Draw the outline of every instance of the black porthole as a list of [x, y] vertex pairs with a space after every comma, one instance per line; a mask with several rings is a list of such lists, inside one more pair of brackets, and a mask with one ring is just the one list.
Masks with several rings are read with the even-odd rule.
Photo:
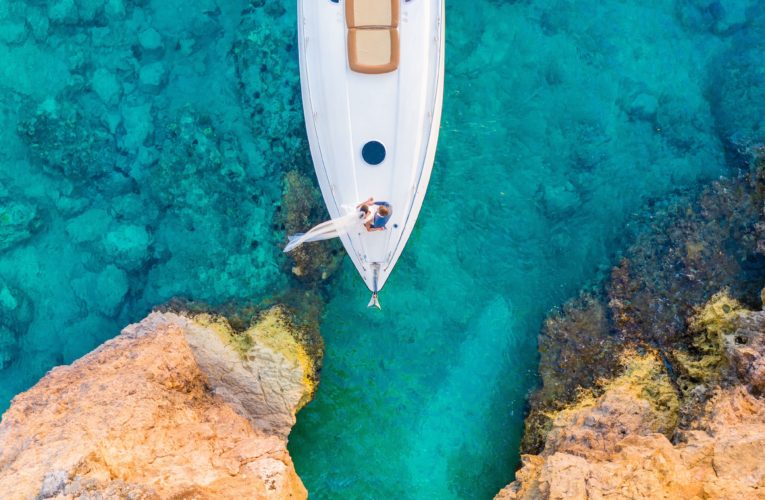
[[384, 145], [377, 141], [369, 141], [362, 147], [362, 156], [365, 162], [371, 165], [377, 165], [383, 162], [386, 155], [386, 151]]

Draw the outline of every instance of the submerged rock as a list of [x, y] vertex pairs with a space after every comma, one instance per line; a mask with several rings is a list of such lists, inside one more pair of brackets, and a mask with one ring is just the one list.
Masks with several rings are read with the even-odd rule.
[[107, 127], [90, 116], [81, 108], [64, 98], [60, 101], [48, 99], [34, 107], [27, 105], [17, 127], [17, 133], [29, 150], [31, 161], [40, 165], [45, 172], [54, 177], [64, 176], [71, 181], [86, 182], [108, 174], [115, 166], [116, 148], [114, 136]]
[[140, 268], [146, 261], [150, 257], [149, 248], [152, 242], [152, 236], [144, 226], [132, 225], [122, 225], [111, 231], [106, 234], [103, 239], [103, 246], [105, 254], [115, 264], [127, 270], [135, 270]]
[[162, 61], [151, 63], [141, 68], [139, 76], [140, 83], [145, 87], [143, 88], [154, 91], [159, 91], [165, 80], [167, 71], [163, 62]]
[[0, 253], [22, 242], [27, 240], [42, 227], [42, 220], [36, 206], [23, 201], [12, 200], [7, 198], [0, 198]]
[[33, 306], [27, 295], [21, 290], [7, 283], [0, 277], [0, 370], [9, 366], [14, 359], [18, 349], [18, 339], [27, 332], [28, 327], [34, 317]]
[[148, 28], [141, 32], [138, 37], [140, 45], [144, 49], [149, 51], [158, 49], [162, 47], [162, 38], [160, 34], [153, 28]]
[[120, 84], [115, 74], [103, 68], [99, 68], [93, 74], [91, 82], [91, 86], [94, 91], [105, 104], [109, 105], [113, 105], [117, 103], [121, 89]]
[[[284, 187], [281, 209], [279, 217], [287, 235], [305, 232], [316, 224], [329, 218], [319, 191], [308, 177], [294, 170], [285, 174]], [[291, 273], [303, 282], [316, 283], [327, 279], [338, 269], [343, 257], [342, 246], [338, 240], [331, 240], [304, 244], [289, 253], [289, 257], [294, 264], [291, 268]]]
[[286, 447], [286, 437], [295, 421], [295, 412], [311, 398], [317, 382], [320, 350], [306, 348], [305, 334], [295, 330], [285, 309], [277, 307], [266, 312], [244, 333], [235, 333], [225, 320], [208, 315], [193, 317], [156, 312], [71, 365], [55, 368], [30, 390], [17, 396], [0, 423], [0, 490], [14, 498], [97, 496], [155, 498], [184, 497], [207, 498], [306, 498], [306, 491], [296, 473]]
[[73, 0], [57, 0], [49, 4], [48, 9], [48, 17], [52, 23], [70, 24], [75, 24], [78, 20], [77, 6]]
[[25, 325], [32, 321], [32, 309], [30, 301], [24, 292], [0, 279], [0, 311], [2, 311], [2, 321], [8, 324]]
[[190, 212], [204, 208], [210, 210], [215, 206], [222, 212], [236, 212], [236, 204], [242, 200], [234, 196], [223, 197], [221, 193], [237, 193], [244, 190], [240, 183], [246, 180], [240, 146], [233, 138], [221, 135], [213, 125], [213, 121], [210, 116], [196, 113], [189, 108], [184, 108], [178, 116], [164, 129], [157, 131], [157, 141], [160, 151], [158, 161], [151, 166], [151, 174], [146, 180], [151, 193], [163, 207], [171, 207], [179, 209], [188, 208]]
[[[711, 73], [712, 81], [710, 99], [722, 139], [732, 155], [746, 155], [746, 150], [755, 144], [761, 144], [765, 139], [765, 118], [763, 114], [762, 104], [765, 100], [765, 68], [761, 63], [765, 42], [756, 30], [741, 30], [734, 36], [729, 49], [719, 57], [715, 70]], [[749, 20], [753, 25], [765, 26], [765, 13], [761, 7], [753, 7], [748, 10], [754, 19]], [[739, 4], [739, 2], [726, 2], [726, 4]]]
[[87, 305], [91, 307], [93, 311], [97, 311], [107, 317], [114, 317], [118, 313], [129, 290], [129, 280], [127, 274], [121, 269], [113, 265], [107, 265], [101, 273], [90, 273], [85, 276], [73, 280], [72, 285], [76, 295]]

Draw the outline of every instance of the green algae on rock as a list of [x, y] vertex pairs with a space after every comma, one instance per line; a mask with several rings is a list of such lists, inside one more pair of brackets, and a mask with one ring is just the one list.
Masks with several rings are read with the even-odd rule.
[[739, 317], [746, 309], [736, 300], [731, 298], [727, 289], [717, 293], [688, 320], [688, 330], [693, 336], [691, 344], [687, 349], [675, 349], [672, 353], [679, 374], [677, 384], [685, 392], [693, 391], [700, 384], [713, 384], [719, 381], [725, 366], [725, 336], [734, 331]]
[[[244, 414], [257, 415], [279, 397], [289, 401], [288, 405], [294, 408], [288, 427], [260, 419], [258, 425], [266, 425], [269, 431], [286, 436], [294, 423], [294, 414], [312, 399], [317, 389], [324, 351], [323, 342], [318, 332], [301, 327], [296, 324], [287, 308], [282, 305], [275, 305], [259, 314], [250, 327], [243, 331], [234, 331], [229, 322], [221, 316], [206, 313], [189, 315], [191, 337], [190, 342], [195, 349], [199, 363], [206, 367], [205, 352], [217, 359], [224, 355], [232, 359], [221, 368], [210, 369], [208, 374], [214, 387], [217, 382], [231, 388], [247, 383], [248, 372], [257, 371], [257, 365], [278, 365], [276, 378], [282, 383], [278, 397], [249, 390], [234, 391], [230, 397], [239, 399], [231, 404], [242, 405]], [[216, 333], [218, 343], [212, 341], [208, 335], [197, 336], [192, 325], [200, 325], [208, 334], [211, 330]], [[236, 361], [227, 353], [235, 354], [240, 359]], [[293, 386], [300, 389], [288, 389]]]
[[[616, 378], [602, 382], [601, 395], [595, 398], [589, 390], [581, 392], [576, 402], [563, 408], [552, 417], [552, 426], [545, 440], [545, 453], [551, 450], [576, 454], [580, 448], [591, 448], [602, 457], [614, 451], [619, 439], [629, 434], [645, 435], [657, 432], [672, 437], [677, 421], [679, 402], [678, 397], [660, 358], [655, 352], [640, 354], [635, 351], [624, 351], [621, 356], [623, 371]], [[575, 433], [570, 432], [571, 427], [575, 429]]]
[[[596, 400], [590, 398], [559, 413], [552, 431], [548, 434], [543, 452], [538, 455], [523, 455], [523, 468], [516, 474], [516, 480], [498, 494], [496, 499], [589, 498], [612, 496], [620, 498], [756, 498], [765, 476], [765, 401], [754, 387], [754, 380], [762, 380], [765, 370], [738, 372], [726, 387], [717, 387], [708, 402], [696, 412], [691, 428], [668, 435], [675, 422], [680, 394], [669, 380], [664, 364], [654, 352], [643, 355], [629, 350], [625, 355], [625, 373], [606, 385], [604, 394]], [[765, 318], [762, 311], [752, 312], [741, 312], [750, 321], [746, 332], [752, 344], [743, 348], [739, 345], [726, 351], [730, 361], [745, 358], [761, 361], [765, 355]]]
[[[298, 411], [313, 399], [319, 384], [319, 375], [321, 370], [324, 353], [324, 342], [318, 330], [298, 325], [284, 306], [277, 305], [262, 313], [253, 324], [245, 333], [252, 338], [254, 344], [262, 344], [281, 353], [299, 366], [303, 374], [304, 385], [307, 389], [303, 396], [298, 402], [296, 407]], [[246, 356], [253, 356], [249, 351]]]

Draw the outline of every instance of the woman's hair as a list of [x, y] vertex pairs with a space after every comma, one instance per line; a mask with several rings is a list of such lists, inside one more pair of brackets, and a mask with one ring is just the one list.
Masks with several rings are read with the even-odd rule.
[[361, 205], [359, 209], [359, 210], [365, 214], [368, 214], [369, 212], [369, 207], [366, 205]]
[[378, 208], [377, 213], [384, 217], [389, 215], [390, 211], [387, 207], [383, 205]]

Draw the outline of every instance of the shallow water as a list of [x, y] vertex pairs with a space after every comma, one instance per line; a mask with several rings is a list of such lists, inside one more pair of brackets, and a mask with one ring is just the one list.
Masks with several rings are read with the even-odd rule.
[[[442, 134], [431, 186], [416, 232], [381, 296], [383, 312], [366, 311], [367, 290], [347, 260], [328, 292], [330, 299], [321, 328], [328, 348], [318, 397], [300, 415], [289, 445], [300, 475], [315, 498], [489, 498], [513, 477], [526, 395], [535, 382], [536, 336], [545, 313], [608, 268], [654, 200], [688, 190], [735, 167], [737, 149], [762, 138], [765, 97], [765, 24], [761, 2], [665, 2], [663, 7], [645, 7], [642, 2], [483, 1], [447, 4], [447, 74]], [[283, 237], [272, 225], [284, 171], [308, 164], [298, 91], [293, 2], [144, 0], [0, 2], [0, 390], [0, 409], [54, 365], [73, 361], [174, 295], [215, 303], [252, 300], [280, 290], [288, 281], [278, 247]]]

